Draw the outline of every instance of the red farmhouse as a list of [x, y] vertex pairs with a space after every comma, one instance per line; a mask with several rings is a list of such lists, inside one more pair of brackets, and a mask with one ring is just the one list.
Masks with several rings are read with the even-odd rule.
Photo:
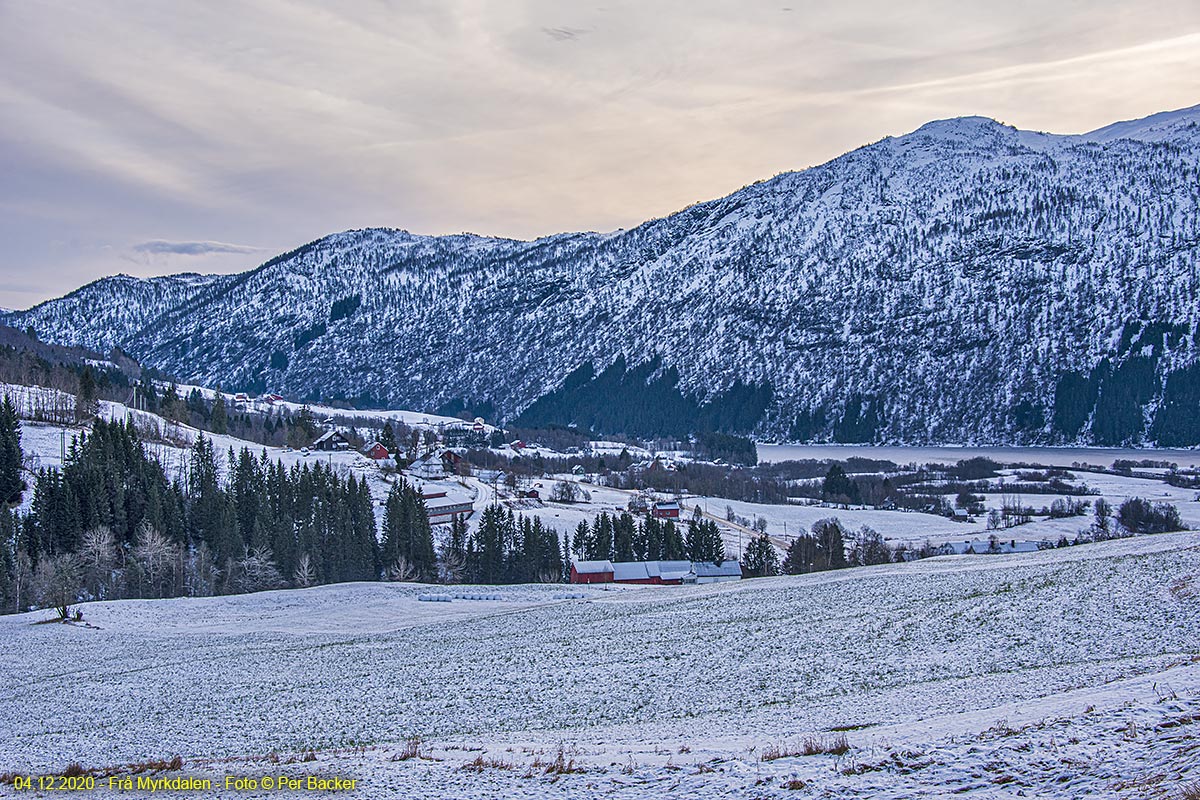
[[680, 507], [678, 503], [673, 501], [668, 501], [664, 502], [659, 502], [655, 503], [652, 509], [652, 513], [653, 517], [663, 519], [678, 519], [680, 516]]
[[378, 442], [374, 442], [364, 449], [364, 454], [370, 458], [376, 460], [383, 460], [391, 458], [390, 454], [384, 446]]

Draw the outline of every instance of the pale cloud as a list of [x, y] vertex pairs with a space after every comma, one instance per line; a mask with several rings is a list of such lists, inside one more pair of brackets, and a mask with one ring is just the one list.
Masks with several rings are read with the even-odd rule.
[[161, 240], [153, 240], [136, 244], [130, 249], [134, 252], [157, 255], [163, 254], [193, 256], [202, 256], [214, 254], [226, 254], [230, 253], [247, 254], [259, 252], [262, 248], [212, 241], [176, 242]]
[[527, 238], [564, 230], [624, 228], [785, 170], [816, 164], [884, 135], [904, 133], [934, 118], [980, 113], [1026, 128], [1072, 133], [1200, 101], [1200, 6], [1192, 0], [951, 2], [947, 0], [764, 3], [664, 0], [584, 6], [548, 0], [315, 3], [266, 0], [47, 2], [0, 4], [0, 157], [1, 305], [25, 306], [141, 259], [145, 272], [183, 268], [247, 269], [263, 256], [340, 229], [382, 224], [431, 234], [463, 231]]

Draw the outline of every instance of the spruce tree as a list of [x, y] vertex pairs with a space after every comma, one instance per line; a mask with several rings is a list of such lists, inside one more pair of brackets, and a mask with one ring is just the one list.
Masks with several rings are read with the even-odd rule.
[[390, 422], [385, 422], [379, 436], [378, 441], [391, 455], [395, 455], [399, 449], [396, 441], [393, 428]]
[[613, 556], [615, 561], [622, 562], [635, 561], [634, 545], [635, 525], [634, 518], [628, 512], [624, 512], [613, 521]]
[[822, 486], [822, 499], [830, 502], [842, 504], [855, 504], [861, 502], [861, 495], [858, 485], [848, 477], [842, 467], [836, 463], [831, 465], [824, 479]]
[[695, 562], [704, 562], [720, 564], [725, 560], [726, 556], [723, 541], [716, 523], [710, 520], [694, 519], [689, 522], [686, 546], [688, 558]]
[[25, 488], [21, 473], [23, 454], [20, 441], [21, 437], [19, 419], [15, 408], [9, 396], [5, 395], [0, 406], [0, 505], [18, 503]]
[[212, 431], [217, 434], [225, 434], [228, 429], [228, 418], [225, 400], [223, 395], [218, 387], [211, 411], [210, 426]]
[[486, 584], [501, 583], [504, 577], [506, 555], [505, 538], [505, 516], [501, 507], [495, 503], [485, 508], [468, 553], [468, 569], [471, 582]]
[[383, 540], [381, 555], [383, 570], [392, 572], [392, 577], [430, 582], [437, 578], [437, 566], [428, 514], [421, 494], [401, 478], [393, 486], [386, 501]]
[[661, 560], [683, 560], [688, 556], [682, 533], [673, 520], [668, 519], [662, 526], [662, 545]]
[[445, 583], [460, 583], [466, 575], [467, 559], [468, 528], [465, 515], [455, 514], [452, 519], [449, 534], [446, 539], [439, 555], [439, 579]]
[[571, 551], [576, 558], [586, 559], [592, 551], [592, 536], [591, 529], [587, 520], [580, 520], [577, 526], [571, 541]]
[[614, 560], [614, 551], [613, 547], [614, 539], [613, 519], [606, 513], [601, 513], [596, 520], [593, 527], [589, 550], [586, 556], [588, 560]]
[[789, 546], [781, 568], [784, 573], [791, 575], [802, 574], [814, 571], [817, 548], [815, 538], [803, 532], [795, 538]]
[[779, 559], [777, 551], [766, 534], [762, 534], [753, 538], [747, 548], [744, 561], [745, 568], [751, 576], [758, 577], [770, 576], [778, 574], [779, 568]]
[[232, 561], [242, 558], [245, 549], [238, 534], [238, 522], [234, 507], [220, 485], [218, 468], [212, 441], [201, 433], [194, 444], [189, 464], [188, 485], [188, 514], [189, 528], [194, 536], [208, 544], [219, 567], [223, 569]]
[[80, 374], [76, 396], [75, 416], [77, 422], [83, 422], [96, 416], [98, 408], [96, 382], [90, 366], [85, 366]]
[[664, 554], [664, 547], [665, 543], [663, 529], [663, 523], [658, 519], [652, 516], [646, 516], [641, 525], [641, 540], [644, 544], [645, 553], [644, 558], [651, 561], [655, 561], [667, 558]]

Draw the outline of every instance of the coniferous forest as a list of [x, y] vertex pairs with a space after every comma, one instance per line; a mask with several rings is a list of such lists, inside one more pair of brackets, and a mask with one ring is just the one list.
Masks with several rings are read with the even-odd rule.
[[[43, 605], [66, 609], [80, 600], [215, 595], [348, 581], [398, 580], [501, 583], [563, 580], [566, 555], [554, 530], [496, 507], [486, 509], [479, 529], [468, 536], [466, 522], [457, 518], [438, 552], [421, 493], [398, 476], [386, 500], [381, 530], [377, 525], [367, 482], [315, 462], [289, 468], [247, 448], [220, 454], [202, 433], [193, 445], [181, 478], [171, 481], [160, 463], [148, 453], [132, 424], [99, 420], [70, 442], [63, 467], [37, 470], [31, 487], [22, 480], [19, 418], [7, 398], [0, 405], [0, 488], [7, 502], [0, 508], [0, 608], [6, 613]], [[27, 492], [33, 492], [26, 514], [9, 509]]]

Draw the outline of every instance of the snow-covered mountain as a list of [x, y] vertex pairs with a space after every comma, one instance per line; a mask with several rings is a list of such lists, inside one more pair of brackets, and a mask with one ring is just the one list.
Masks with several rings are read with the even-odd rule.
[[599, 422], [604, 427], [646, 428], [673, 414], [696, 426], [790, 438], [985, 443], [1062, 442], [1190, 444], [1200, 442], [1200, 106], [1070, 136], [1021, 131], [982, 117], [935, 121], [903, 137], [883, 139], [814, 168], [780, 175], [627, 231], [563, 234], [528, 242], [463, 235], [430, 238], [385, 228], [332, 234], [231, 278], [106, 279], [3, 320], [50, 340], [104, 350], [113, 344], [189, 382], [433, 409], [485, 408], [508, 420], [524, 410], [529, 422]]
[[141, 330], [166, 310], [182, 304], [206, 290], [229, 282], [235, 276], [186, 274], [144, 279], [123, 274], [102, 278], [86, 285], [61, 298], [38, 305], [28, 311], [0, 314], [0, 320], [15, 327], [32, 326], [44, 340], [57, 344], [86, 347], [104, 353], [121, 344], [134, 332]]

